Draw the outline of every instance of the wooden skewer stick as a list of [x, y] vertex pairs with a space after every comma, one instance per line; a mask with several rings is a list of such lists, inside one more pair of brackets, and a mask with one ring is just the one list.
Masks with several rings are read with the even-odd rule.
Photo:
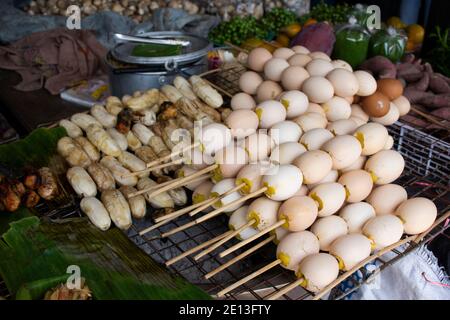
[[220, 291], [217, 294], [218, 297], [222, 297], [222, 296], [240, 286], [253, 279], [265, 272], [280, 264], [281, 264], [281, 260], [277, 259], [256, 271], [247, 276], [231, 285]]
[[[184, 160], [182, 159], [178, 159], [167, 163], [165, 163], [142, 170], [129, 173], [129, 174], [122, 175], [122, 179], [123, 178], [134, 176], [137, 176], [157, 170], [161, 169], [174, 165], [182, 164]], [[172, 182], [174, 181], [173, 179]]]
[[[423, 112], [417, 108], [413, 106], [411, 106], [411, 110], [416, 113], [433, 123], [447, 130], [450, 130], [450, 127], [444, 123], [443, 123], [440, 121], [435, 117]], [[445, 119], [442, 119], [442, 121], [445, 121]]]
[[194, 260], [198, 260], [207, 254], [213, 251], [236, 236], [245, 229], [251, 226], [256, 220], [252, 219], [242, 226], [235, 230], [232, 230], [232, 233], [231, 233], [226, 237], [215, 243], [211, 246], [201, 252], [194, 257]]
[[[171, 219], [168, 219], [160, 221], [149, 227], [140, 231], [139, 234], [140, 235], [142, 236], [143, 235], [164, 225], [173, 220]], [[187, 212], [180, 212], [174, 211], [177, 212], [177, 215], [173, 216], [173, 218], [176, 218], [186, 213]], [[180, 211], [182, 210], [177, 210]]]
[[275, 300], [279, 298], [283, 295], [291, 291], [297, 287], [303, 282], [304, 282], [304, 278], [302, 277], [300, 278], [280, 289], [276, 292], [267, 297], [267, 300]]
[[390, 251], [416, 238], [415, 234], [414, 236], [410, 236], [380, 250], [362, 261], [349, 270], [344, 273], [334, 281], [323, 289], [313, 297], [313, 300], [318, 300], [340, 283], [346, 279], [363, 266]]
[[245, 240], [240, 242], [224, 251], [220, 253], [220, 257], [222, 258], [233, 252], [238, 249], [255, 240], [273, 230], [283, 225], [286, 221], [287, 220], [283, 219], [274, 224], [260, 231], [260, 232]]
[[231, 230], [227, 232], [205, 242], [193, 248], [192, 248], [185, 252], [171, 259], [166, 262], [165, 263], [166, 266], [169, 266], [174, 263], [184, 258], [197, 251], [214, 243], [215, 242], [220, 240], [225, 237], [230, 233], [232, 232]]
[[[174, 183], [175, 182], [180, 181], [185, 178], [181, 177], [176, 179], [171, 180], [155, 185], [149, 187], [129, 194], [127, 198], [129, 199], [145, 193], [150, 192]], [[202, 176], [192, 179], [194, 180], [189, 181], [189, 183], [193, 183], [211, 177], [208, 175], [204, 175], [206, 176]]]
[[[213, 201], [211, 205], [213, 204], [218, 200], [222, 199], [231, 194], [242, 189], [245, 185], [245, 183], [243, 183], [231, 189], [220, 195], [218, 196], [220, 197], [215, 198], [216, 201]], [[199, 212], [203, 210], [207, 208], [209, 206], [206, 206], [198, 211], [197, 213], [196, 210], [189, 213], [190, 216], [193, 216]]]
[[177, 188], [183, 186], [192, 182], [196, 178], [201, 176], [206, 173], [210, 172], [214, 170], [218, 167], [218, 163], [213, 165], [209, 166], [193, 174], [186, 177], [181, 178], [179, 181], [176, 181], [163, 187], [158, 189], [150, 194], [149, 197], [153, 197], [169, 190]]
[[191, 222], [185, 224], [179, 227], [173, 229], [169, 231], [162, 234], [161, 237], [164, 238], [168, 237], [168, 236], [172, 235], [189, 228], [196, 225], [195, 221], [191, 221]]
[[197, 223], [201, 223], [214, 217], [218, 215], [230, 207], [244, 202], [249, 199], [253, 198], [263, 193], [267, 190], [267, 186], [246, 195], [240, 198], [221, 207], [199, 218], [194, 221]]
[[245, 251], [232, 259], [228, 261], [224, 264], [205, 275], [205, 279], [208, 279], [219, 273], [227, 268], [240, 260], [241, 260], [246, 257], [260, 248], [273, 241], [276, 237], [274, 234], [266, 239], [254, 246]]
[[180, 150], [175, 151], [166, 156], [163, 157], [147, 163], [147, 168], [152, 168], [152, 167], [171, 159], [175, 156], [178, 155], [183, 154], [183, 153], [199, 146], [201, 144], [198, 142], [196, 142]]
[[183, 208], [169, 214], [159, 217], [155, 219], [155, 222], [168, 221], [173, 220], [173, 218], [178, 217], [179, 212], [180, 213], [184, 214], [190, 212], [191, 210], [199, 208], [205, 206], [206, 203], [212, 203], [217, 200], [215, 199], [207, 199], [207, 200], [199, 202], [190, 206]]
[[235, 45], [227, 41], [225, 41], [224, 44], [240, 52], [247, 53], [248, 55], [249, 51], [245, 49]]

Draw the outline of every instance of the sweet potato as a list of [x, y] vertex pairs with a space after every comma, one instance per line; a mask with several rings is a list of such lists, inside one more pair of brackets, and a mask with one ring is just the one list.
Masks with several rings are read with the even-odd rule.
[[439, 94], [444, 93], [450, 93], [450, 85], [443, 79], [435, 74], [434, 74], [430, 76], [429, 86], [431, 90], [435, 93]]
[[397, 65], [396, 70], [397, 68], [397, 77], [405, 79], [405, 81], [410, 82], [415, 82], [421, 79], [423, 75], [421, 68], [411, 63], [406, 62], [401, 64]]
[[417, 102], [425, 107], [435, 109], [445, 107], [449, 107], [450, 105], [450, 94], [440, 94], [436, 95], [430, 94], [432, 95], [422, 96]]
[[408, 87], [412, 90], [421, 91], [419, 92], [424, 92], [428, 89], [430, 82], [430, 74], [427, 72], [426, 72], [422, 74], [422, 78], [418, 81], [409, 85]]
[[364, 70], [369, 71], [376, 77], [381, 79], [384, 78], [391, 78], [395, 79], [397, 75], [397, 71], [395, 66], [388, 58], [381, 56], [376, 56], [367, 60], [362, 64], [360, 65], [360, 69]]
[[434, 94], [433, 93], [417, 91], [416, 89], [410, 86], [407, 86], [405, 89], [403, 94], [410, 102], [412, 104], [420, 103], [420, 101], [424, 98], [428, 98], [434, 96]]
[[448, 121], [450, 121], [450, 106], [446, 107], [445, 107], [437, 109], [431, 112], [431, 114], [435, 115], [435, 116], [439, 117]]

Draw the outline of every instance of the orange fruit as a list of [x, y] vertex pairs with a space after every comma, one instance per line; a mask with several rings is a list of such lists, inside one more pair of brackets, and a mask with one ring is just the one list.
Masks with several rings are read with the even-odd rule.
[[317, 23], [317, 20], [313, 19], [314, 18], [310, 18], [304, 23], [303, 27], [308, 27], [306, 26], [312, 25]]
[[425, 32], [424, 28], [421, 26], [417, 24], [412, 24], [407, 27], [407, 29], [406, 29], [409, 41], [411, 41], [416, 44], [420, 44], [423, 43]]
[[406, 26], [399, 17], [393, 16], [394, 17], [390, 17], [387, 21], [387, 25], [399, 29], [404, 29]]
[[285, 34], [283, 33], [279, 33], [275, 41], [279, 43], [280, 45], [284, 47], [288, 47], [290, 42], [290, 38]]
[[416, 44], [413, 42], [409, 40], [408, 39], [406, 46], [406, 52], [411, 52], [415, 51]]
[[293, 23], [293, 24], [287, 26], [283, 28], [282, 29], [281, 31], [286, 34], [289, 38], [292, 38], [296, 36], [301, 30], [301, 25], [297, 23]]

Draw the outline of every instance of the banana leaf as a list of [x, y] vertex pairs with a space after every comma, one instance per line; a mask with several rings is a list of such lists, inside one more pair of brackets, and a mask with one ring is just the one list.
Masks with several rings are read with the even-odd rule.
[[42, 293], [54, 286], [56, 279], [62, 279], [69, 266], [78, 266], [81, 272], [80, 276], [85, 278], [87, 284], [92, 291], [94, 299], [211, 299], [208, 295], [197, 287], [190, 284], [180, 277], [171, 274], [164, 268], [155, 262], [140, 249], [136, 246], [119, 229], [111, 229], [105, 232], [99, 230], [82, 218], [64, 220], [57, 223], [40, 220], [36, 217], [28, 217], [12, 223], [10, 229], [4, 234], [0, 243], [0, 275], [4, 280], [10, 292], [18, 298], [28, 299], [42, 298]]
[[25, 138], [5, 145], [0, 145], [0, 164], [5, 167], [11, 170], [14, 175], [20, 175], [23, 167], [26, 166], [32, 166], [36, 168], [47, 166], [51, 158], [55, 153], [57, 143], [59, 139], [67, 134], [64, 128], [60, 127], [48, 129], [44, 128], [36, 129]]

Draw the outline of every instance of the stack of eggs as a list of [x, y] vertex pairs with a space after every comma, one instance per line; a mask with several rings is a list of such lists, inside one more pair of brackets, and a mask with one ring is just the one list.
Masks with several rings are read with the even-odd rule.
[[[260, 129], [268, 129], [275, 144], [269, 159], [282, 165], [292, 164], [301, 170], [304, 184], [297, 194], [277, 206], [278, 220], [286, 221], [285, 227], [292, 234], [309, 231], [314, 235], [318, 245], [317, 251], [329, 252], [338, 263], [341, 269], [348, 270], [377, 250], [399, 241], [403, 234], [418, 234], [427, 230], [436, 219], [437, 209], [433, 202], [424, 198], [407, 199], [405, 188], [392, 183], [402, 174], [405, 163], [400, 153], [391, 149], [394, 143], [385, 126], [392, 124], [409, 111], [410, 106], [396, 80], [376, 80], [366, 71], [353, 71], [349, 64], [340, 60], [333, 61], [323, 52], [309, 52], [305, 47], [298, 46], [291, 48], [279, 48], [272, 54], [264, 48], [256, 48], [249, 53], [247, 64], [250, 70], [243, 73], [239, 81], [241, 92], [232, 97], [231, 106], [233, 110], [253, 110], [258, 117]], [[294, 216], [305, 216], [309, 209], [312, 213], [312, 220], [298, 228], [291, 223], [299, 219]], [[289, 269], [298, 271], [304, 275], [300, 259], [295, 260], [295, 265], [289, 264]], [[247, 220], [252, 219], [252, 212], [241, 208], [240, 214], [247, 211]], [[305, 205], [312, 200], [316, 203], [316, 208]], [[311, 291], [318, 291], [328, 283], [324, 283]], [[286, 260], [289, 254], [284, 252], [281, 260]], [[317, 265], [316, 272], [320, 273], [321, 267]]]

